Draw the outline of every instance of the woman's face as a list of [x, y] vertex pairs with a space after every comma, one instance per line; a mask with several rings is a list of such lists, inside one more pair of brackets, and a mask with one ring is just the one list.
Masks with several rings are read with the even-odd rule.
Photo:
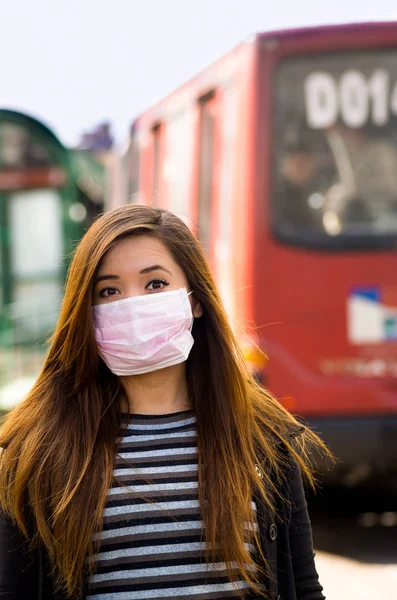
[[[168, 249], [159, 239], [151, 235], [140, 234], [130, 236], [118, 242], [104, 257], [98, 270], [93, 289], [93, 305], [104, 304], [131, 297], [155, 294], [179, 289], [184, 287], [189, 291], [189, 284], [183, 270], [175, 261]], [[197, 318], [202, 315], [202, 309], [198, 301], [194, 297], [193, 293], [191, 300], [193, 316]]]

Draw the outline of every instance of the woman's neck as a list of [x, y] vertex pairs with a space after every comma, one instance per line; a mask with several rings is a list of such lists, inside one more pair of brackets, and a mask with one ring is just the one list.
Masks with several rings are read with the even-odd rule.
[[163, 414], [169, 414], [193, 408], [188, 397], [186, 376], [185, 369], [185, 363], [182, 364], [145, 374], [132, 376], [120, 377], [120, 379], [129, 403], [129, 409], [132, 414], [146, 414], [150, 415]]

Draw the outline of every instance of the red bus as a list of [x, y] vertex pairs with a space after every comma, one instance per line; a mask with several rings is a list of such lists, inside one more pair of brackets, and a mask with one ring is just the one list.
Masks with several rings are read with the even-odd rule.
[[[197, 232], [210, 261], [231, 320], [263, 382], [287, 408], [316, 427], [342, 462], [333, 473], [338, 480], [352, 483], [376, 473], [388, 472], [397, 465], [397, 158], [397, 22], [319, 27], [261, 34], [237, 47], [134, 121], [128, 149], [124, 157], [125, 195], [130, 202], [154, 204], [177, 212]], [[254, 342], [270, 357], [263, 369], [257, 360]]]

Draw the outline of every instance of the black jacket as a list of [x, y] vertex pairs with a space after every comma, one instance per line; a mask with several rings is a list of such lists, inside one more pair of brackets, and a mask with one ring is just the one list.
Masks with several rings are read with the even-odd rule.
[[[263, 501], [257, 498], [257, 513], [263, 550], [271, 566], [272, 576], [266, 584], [269, 594], [269, 600], [324, 600], [322, 590], [315, 567], [310, 522], [300, 472], [296, 464], [291, 464], [288, 469], [286, 493], [290, 503], [280, 502], [277, 510], [278, 518], [272, 516]], [[33, 556], [28, 554], [23, 536], [8, 518], [0, 511], [0, 600], [66, 600], [62, 592], [54, 592], [53, 581], [48, 568], [45, 552], [40, 550]]]
[[262, 548], [271, 568], [271, 578], [265, 583], [271, 600], [323, 600], [322, 587], [319, 582], [314, 560], [312, 533], [305, 494], [299, 467], [295, 462], [289, 465], [286, 476], [286, 488], [283, 495], [289, 501], [276, 503], [276, 510], [277, 518], [271, 514], [267, 507], [261, 499], [257, 498], [257, 516], [260, 529]]

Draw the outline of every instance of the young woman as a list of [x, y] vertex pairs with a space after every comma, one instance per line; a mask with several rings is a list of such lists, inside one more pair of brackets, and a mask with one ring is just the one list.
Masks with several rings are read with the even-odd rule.
[[289, 600], [323, 600], [315, 568], [310, 525], [300, 473], [313, 483], [308, 453], [323, 446], [316, 436], [300, 424], [251, 378], [234, 337], [208, 266], [198, 243], [183, 222], [170, 212], [149, 207], [126, 205], [100, 217], [78, 245], [69, 273], [61, 313], [42, 372], [28, 397], [6, 418], [0, 430], [0, 507], [0, 600], [87, 598], [99, 600], [122, 600], [263, 598]]

